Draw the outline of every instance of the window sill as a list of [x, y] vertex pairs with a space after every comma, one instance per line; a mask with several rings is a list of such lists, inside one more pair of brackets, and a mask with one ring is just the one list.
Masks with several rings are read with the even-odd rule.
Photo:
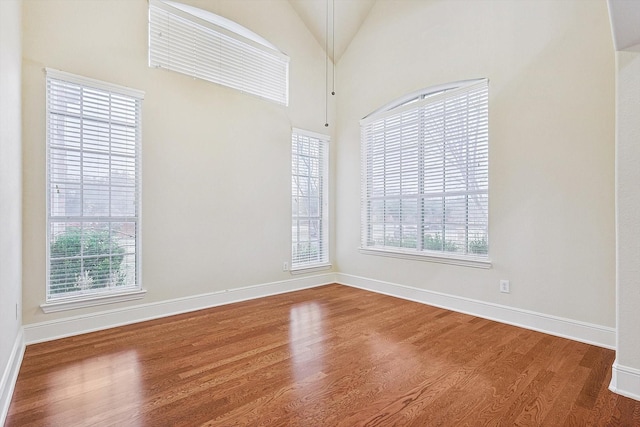
[[332, 264], [317, 264], [315, 265], [292, 268], [290, 271], [291, 275], [310, 273], [318, 271], [328, 270], [332, 268]]
[[88, 307], [107, 304], [140, 299], [146, 294], [146, 290], [142, 289], [113, 294], [101, 295], [94, 295], [82, 297], [63, 298], [42, 304], [40, 306], [44, 313], [51, 313]]
[[450, 255], [440, 255], [429, 253], [429, 254], [402, 252], [404, 251], [393, 251], [386, 249], [360, 248], [359, 252], [363, 254], [383, 256], [398, 258], [432, 262], [478, 268], [487, 269], [491, 268], [492, 264], [489, 259], [482, 258], [466, 257]]

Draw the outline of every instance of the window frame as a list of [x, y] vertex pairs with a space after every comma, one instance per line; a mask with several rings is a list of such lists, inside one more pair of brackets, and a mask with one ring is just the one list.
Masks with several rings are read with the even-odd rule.
[[[408, 94], [379, 108], [361, 120], [361, 240], [360, 253], [434, 262], [482, 268], [491, 268], [489, 256], [489, 182], [488, 157], [489, 153], [488, 130], [488, 79], [473, 79], [435, 86]], [[432, 122], [422, 113], [432, 105], [454, 101], [459, 93], [460, 97], [477, 90], [482, 98], [480, 104], [485, 108], [479, 112], [484, 115], [484, 121], [478, 122], [484, 133], [474, 141], [485, 145], [482, 167], [477, 168], [486, 171], [484, 175], [472, 175], [484, 180], [486, 188], [479, 192], [469, 192], [469, 174], [464, 181], [468, 192], [459, 192], [466, 200], [465, 244], [463, 252], [445, 250], [447, 243], [446, 236], [443, 232], [442, 250], [427, 249], [425, 241], [426, 208], [424, 202], [430, 194], [425, 187], [429, 184], [424, 171], [433, 172], [433, 165], [425, 166], [426, 151], [433, 148], [425, 136], [423, 129]], [[404, 178], [400, 178], [400, 192], [387, 198], [398, 199], [401, 206], [404, 200], [416, 199], [415, 247], [402, 247], [402, 241], [394, 246], [386, 244], [386, 230], [382, 244], [375, 242], [373, 227], [375, 223], [370, 221], [373, 211], [374, 194], [380, 189], [372, 187], [374, 178], [382, 177], [385, 201], [389, 190], [387, 186], [387, 132], [385, 120], [391, 120], [400, 117], [399, 124], [395, 130], [401, 134], [392, 142], [398, 142], [400, 147], [399, 156], [408, 155], [404, 142], [403, 131], [411, 132], [415, 142], [417, 154], [413, 153], [415, 163], [410, 163], [416, 170], [417, 188], [411, 196], [403, 192]], [[484, 243], [487, 253], [471, 253], [469, 249], [470, 236], [469, 199], [472, 194], [479, 198], [485, 197], [486, 208], [483, 226], [485, 230]], [[382, 174], [375, 168], [380, 168], [379, 163], [370, 163], [380, 152], [374, 155], [372, 150], [376, 143], [376, 148], [383, 147]], [[447, 225], [445, 207], [440, 214], [443, 231]], [[415, 119], [405, 126], [403, 118], [415, 112]], [[447, 166], [443, 159], [442, 169], [443, 183], [446, 179]], [[386, 206], [383, 219], [379, 223], [386, 227], [387, 221]], [[441, 147], [447, 147], [448, 138], [442, 137]], [[400, 160], [390, 166], [405, 166], [404, 160]], [[447, 190], [443, 188], [441, 196], [444, 201], [448, 195]], [[467, 133], [465, 134], [466, 148], [470, 147]], [[443, 112], [442, 117], [443, 124], [447, 116]], [[475, 112], [467, 109], [464, 113]], [[447, 148], [442, 148], [445, 156]]]
[[[46, 272], [45, 303], [41, 305], [42, 310], [47, 313], [143, 298], [146, 292], [142, 287], [141, 260], [141, 132], [143, 92], [138, 90], [53, 69], [45, 68], [46, 92]], [[57, 297], [51, 288], [52, 260], [60, 259], [51, 256], [52, 226], [59, 223], [65, 231], [79, 226], [81, 237], [86, 229], [97, 230], [90, 225], [85, 229], [85, 223], [108, 224], [109, 233], [113, 232], [111, 224], [132, 223], [135, 235], [133, 261], [133, 284], [120, 287], [108, 285], [104, 288], [82, 290], [67, 294], [63, 291]], [[109, 197], [107, 204], [109, 213], [105, 215], [86, 214], [83, 200], [87, 195], [83, 159], [90, 155], [108, 159], [108, 185], [101, 185], [107, 188], [110, 195], [116, 188], [134, 195], [133, 215], [127, 214], [114, 215], [112, 211], [115, 206]], [[75, 171], [79, 181], [75, 184], [71, 180], [69, 185], [76, 185], [80, 200], [77, 214], [71, 214], [65, 209], [64, 213], [53, 211], [59, 208], [53, 203], [52, 186], [61, 184], [60, 177], [54, 177], [54, 167], [60, 167], [54, 157], [64, 155], [66, 160], [70, 153], [77, 153], [79, 163], [70, 165], [81, 169]], [[63, 114], [55, 97], [69, 96], [67, 86], [80, 94], [75, 103], [85, 108], [90, 104], [100, 110], [92, 116], [88, 111], [69, 112], [68, 117], [82, 124], [66, 139], [62, 139], [63, 145], [53, 143], [52, 129]], [[119, 187], [111, 181], [114, 171], [118, 171], [116, 161], [125, 162], [118, 165], [122, 168], [133, 168], [132, 184], [123, 184]], [[89, 128], [84, 128], [84, 122], [96, 124], [105, 120], [99, 117], [109, 114], [110, 118], [100, 129], [108, 129], [108, 137], [96, 136], [84, 138], [83, 132], [89, 132]], [[120, 145], [121, 150], [133, 149], [134, 155], [114, 153], [117, 143], [130, 136], [115, 135], [124, 128], [133, 132], [133, 144]], [[100, 254], [73, 256], [83, 264], [88, 258], [97, 258]], [[77, 137], [79, 148], [72, 148], [68, 138]], [[124, 120], [110, 119], [119, 112], [124, 114]], [[106, 96], [110, 101], [103, 105], [97, 101]], [[98, 148], [92, 150], [83, 146], [90, 142]], [[102, 145], [106, 142], [109, 147], [106, 151]], [[114, 244], [109, 237], [108, 246]], [[91, 94], [86, 97], [84, 91]], [[126, 107], [120, 102], [127, 102]]]
[[[330, 136], [296, 128], [292, 128], [291, 141], [291, 245], [290, 272], [294, 274], [331, 268], [330, 259], [330, 242], [329, 237], [330, 233], [329, 214], [329, 170]], [[296, 262], [295, 251], [295, 246], [300, 244], [301, 240], [295, 236], [300, 234], [300, 221], [308, 221], [317, 220], [319, 225], [318, 238], [320, 248], [319, 261]], [[315, 215], [300, 216], [293, 214], [299, 189], [296, 185], [296, 177], [319, 178], [320, 193], [317, 198], [319, 213]], [[296, 146], [300, 139], [307, 139], [309, 144], [317, 144], [318, 160], [318, 177], [313, 176], [311, 172], [306, 175], [299, 175], [294, 169], [296, 162], [296, 156], [305, 156], [297, 151]], [[293, 232], [296, 227], [298, 232]], [[310, 200], [312, 196], [307, 196]], [[300, 212], [300, 206], [297, 211]]]

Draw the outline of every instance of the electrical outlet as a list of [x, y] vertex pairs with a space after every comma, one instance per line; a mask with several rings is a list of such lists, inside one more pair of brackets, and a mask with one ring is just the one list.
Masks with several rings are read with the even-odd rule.
[[288, 264], [289, 263], [285, 261], [284, 263], [283, 261], [283, 271], [288, 271], [289, 269]]
[[500, 292], [505, 293], [510, 293], [510, 284], [509, 280], [500, 280]]

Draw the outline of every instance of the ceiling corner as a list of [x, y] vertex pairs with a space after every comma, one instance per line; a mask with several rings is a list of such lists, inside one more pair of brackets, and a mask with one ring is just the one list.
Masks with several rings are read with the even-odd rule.
[[356, 35], [362, 24], [366, 19], [377, 0], [288, 0], [292, 7], [317, 41], [327, 53], [332, 61], [338, 62]]
[[640, 51], [640, 0], [608, 0], [608, 6], [615, 49], [619, 51], [624, 50]]

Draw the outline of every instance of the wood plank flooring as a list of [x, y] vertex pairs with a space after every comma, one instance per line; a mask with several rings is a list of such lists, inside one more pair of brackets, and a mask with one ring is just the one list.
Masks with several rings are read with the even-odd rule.
[[27, 347], [5, 426], [357, 426], [564, 426], [640, 426], [640, 403], [608, 391], [613, 351], [495, 322], [343, 286], [332, 285], [249, 301], [35, 345]]

